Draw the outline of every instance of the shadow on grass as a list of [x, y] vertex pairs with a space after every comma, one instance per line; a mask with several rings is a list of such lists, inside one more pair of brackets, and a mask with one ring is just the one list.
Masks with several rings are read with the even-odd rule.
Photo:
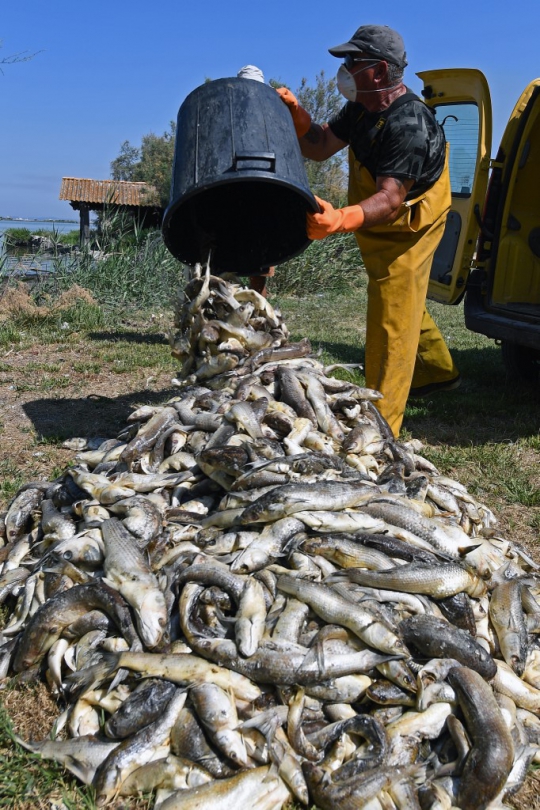
[[[494, 345], [451, 351], [462, 378], [461, 387], [455, 391], [435, 394], [422, 399], [409, 400], [403, 426], [414, 436], [423, 438], [431, 444], [446, 443], [465, 446], [484, 444], [488, 442], [505, 442], [537, 435], [540, 429], [540, 412], [538, 405], [540, 385], [522, 380], [518, 381], [509, 380], [502, 360], [500, 348]], [[341, 342], [320, 341], [319, 345], [338, 362], [347, 363], [364, 362], [364, 348]]]
[[320, 347], [334, 358], [336, 363], [364, 363], [364, 351], [363, 346], [360, 350], [357, 346], [351, 344], [337, 343], [325, 341], [315, 342], [314, 349]]
[[164, 335], [160, 333], [133, 332], [129, 331], [122, 332], [116, 331], [111, 331], [89, 332], [87, 338], [95, 341], [120, 342], [146, 344], [169, 345], [168, 341]]
[[[452, 351], [462, 377], [462, 386], [455, 391], [443, 392], [421, 399], [409, 400], [403, 427], [414, 436], [427, 440], [431, 444], [445, 443], [464, 446], [477, 445], [493, 442], [509, 442], [538, 435], [540, 427], [540, 414], [538, 406], [539, 384], [523, 382], [508, 381], [498, 346]], [[135, 406], [143, 403], [161, 404], [179, 393], [177, 388], [168, 388], [161, 391], [142, 390], [114, 398], [40, 399], [28, 402], [23, 406], [37, 433], [43, 438], [58, 439], [80, 436], [102, 435], [113, 438], [124, 426], [127, 418]], [[339, 363], [361, 362], [363, 351], [352, 345], [322, 342], [322, 346]], [[147, 338], [162, 339], [159, 335], [140, 336], [142, 341]]]
[[540, 413], [538, 407], [539, 383], [533, 383], [522, 380], [510, 380], [503, 365], [500, 348], [494, 345], [475, 349], [453, 350], [452, 354], [463, 378], [460, 388], [453, 391], [437, 393], [422, 399], [409, 399], [403, 426], [415, 436], [424, 438], [431, 444], [446, 443], [465, 446], [484, 444], [488, 442], [509, 442], [538, 435], [540, 425]]
[[30, 420], [40, 438], [62, 440], [76, 436], [102, 436], [106, 438], [114, 438], [126, 424], [127, 418], [136, 406], [143, 404], [157, 405], [162, 404], [178, 394], [178, 388], [170, 388], [159, 391], [142, 390], [114, 398], [101, 397], [67, 398], [41, 399], [27, 402], [23, 405], [23, 409]]

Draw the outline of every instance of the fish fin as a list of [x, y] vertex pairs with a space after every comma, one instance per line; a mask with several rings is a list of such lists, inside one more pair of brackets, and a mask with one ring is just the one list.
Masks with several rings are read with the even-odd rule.
[[304, 673], [313, 662], [316, 662], [319, 669], [319, 673], [322, 677], [325, 670], [320, 668], [320, 662], [318, 646], [319, 645], [315, 644], [310, 649], [305, 656], [300, 665], [296, 671], [299, 674]]
[[69, 709], [65, 709], [55, 720], [50, 733], [50, 739], [55, 740], [64, 727], [68, 719]]
[[320, 639], [315, 642], [315, 651], [317, 659], [317, 663], [321, 674], [325, 672], [326, 667], [325, 664], [324, 641]]
[[33, 753], [39, 753], [39, 749], [38, 744], [30, 741], [26, 741], [21, 737], [13, 731], [8, 729], [9, 735], [14, 742], [23, 748]]
[[269, 767], [268, 773], [267, 773], [262, 781], [263, 783], [271, 781], [275, 781], [279, 776], [279, 768], [276, 762], [272, 761]]
[[462, 557], [467, 555], [471, 553], [482, 545], [482, 543], [468, 546], [462, 546], [458, 547], [458, 551], [460, 556]]
[[84, 785], [91, 785], [95, 774], [95, 769], [78, 761], [75, 757], [69, 757], [61, 763], [64, 767], [79, 779]]
[[130, 671], [126, 669], [120, 668], [117, 672], [110, 685], [108, 689], [108, 693], [109, 692], [113, 691], [120, 683], [124, 682], [130, 673]]
[[414, 764], [404, 769], [404, 776], [407, 776], [413, 780], [418, 785], [424, 784], [426, 781], [428, 766], [429, 758], [427, 761], [421, 764]]
[[71, 673], [66, 677], [64, 687], [68, 695], [73, 698], [78, 698], [91, 689], [99, 683], [106, 680], [117, 669], [121, 654], [112, 652], [100, 652], [100, 659], [97, 663], [78, 671]]
[[343, 570], [338, 570], [334, 572], [323, 578], [323, 584], [331, 584], [334, 582], [341, 582], [348, 578], [347, 569], [341, 569]]

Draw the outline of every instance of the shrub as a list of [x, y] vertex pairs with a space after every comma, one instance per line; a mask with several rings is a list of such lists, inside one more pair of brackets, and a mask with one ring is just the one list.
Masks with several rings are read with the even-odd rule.
[[19, 242], [28, 242], [33, 234], [29, 229], [20, 227], [22, 228], [11, 228], [7, 229], [4, 233], [4, 239], [6, 245], [15, 245]]
[[47, 289], [66, 290], [76, 283], [89, 290], [98, 302], [110, 308], [126, 307], [141, 308], [172, 305], [184, 282], [182, 266], [167, 250], [158, 231], [153, 231], [136, 238], [136, 244], [122, 244], [113, 241], [106, 251], [96, 251], [86, 248], [70, 258], [55, 260], [55, 271], [45, 284]]
[[58, 238], [58, 242], [63, 245], [75, 246], [79, 245], [80, 233], [78, 229], [76, 230], [72, 230], [66, 233], [59, 234]]
[[269, 280], [269, 289], [278, 293], [304, 295], [308, 293], [345, 289], [350, 286], [355, 286], [359, 275], [365, 268], [356, 242], [352, 234], [337, 234], [327, 239], [315, 241], [300, 255], [277, 267], [275, 276]]

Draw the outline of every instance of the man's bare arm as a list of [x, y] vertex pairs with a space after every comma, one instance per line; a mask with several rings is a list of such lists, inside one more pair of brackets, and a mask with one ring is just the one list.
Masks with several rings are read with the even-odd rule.
[[377, 177], [376, 186], [376, 193], [361, 202], [361, 206], [364, 212], [364, 222], [361, 229], [366, 229], [376, 225], [392, 223], [396, 220], [406, 196], [414, 184], [414, 180], [385, 177]]
[[347, 143], [336, 137], [327, 124], [321, 125], [312, 123], [307, 133], [299, 141], [301, 152], [303, 156], [316, 161], [322, 161], [330, 157], [347, 146]]

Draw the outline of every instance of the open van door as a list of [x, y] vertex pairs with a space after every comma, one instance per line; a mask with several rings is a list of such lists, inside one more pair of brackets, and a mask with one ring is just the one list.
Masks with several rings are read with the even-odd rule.
[[490, 182], [488, 198], [493, 209], [491, 244], [482, 257], [490, 261], [483, 264], [489, 268], [487, 284], [488, 293], [485, 307], [538, 324], [540, 317], [540, 79], [536, 79], [529, 84], [518, 101], [511, 115], [502, 139], [497, 161], [497, 170], [500, 166], [499, 184]]
[[446, 69], [422, 72], [417, 74], [424, 83], [423, 95], [426, 103], [435, 110], [437, 118], [443, 127], [450, 146], [450, 175], [452, 194], [452, 206], [448, 216], [444, 235], [434, 257], [428, 290], [428, 298], [445, 304], [457, 304], [463, 297], [477, 242], [489, 174], [492, 131], [492, 112], [489, 88], [485, 76], [477, 69]]
[[521, 95], [508, 121], [497, 156], [493, 162], [483, 216], [483, 224], [474, 270], [467, 288], [464, 311], [466, 328], [501, 341], [503, 359], [510, 378], [538, 380], [540, 372], [540, 79], [534, 79]]

